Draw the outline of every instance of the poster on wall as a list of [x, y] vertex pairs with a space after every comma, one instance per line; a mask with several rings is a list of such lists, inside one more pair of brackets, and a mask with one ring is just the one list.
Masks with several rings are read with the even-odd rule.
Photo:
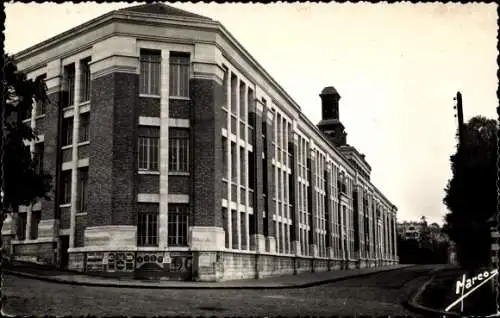
[[107, 271], [109, 272], [113, 272], [116, 270], [115, 263], [115, 254], [114, 252], [111, 252], [107, 253], [107, 260], [106, 258], [107, 264]]
[[164, 260], [165, 260], [164, 255], [162, 252], [137, 252], [136, 263], [136, 268], [139, 269], [144, 267], [147, 268], [151, 268], [151, 266], [155, 267], [156, 266], [159, 268], [163, 268]]
[[86, 271], [91, 272], [100, 272], [104, 271], [104, 267], [103, 262], [104, 254], [101, 252], [95, 252], [91, 253], [88, 253], [87, 256], [86, 267]]

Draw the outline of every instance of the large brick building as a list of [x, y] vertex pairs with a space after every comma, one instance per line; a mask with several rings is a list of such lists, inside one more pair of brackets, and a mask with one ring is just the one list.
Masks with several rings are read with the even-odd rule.
[[16, 54], [17, 66], [31, 77], [44, 76], [52, 103], [26, 115], [25, 120], [38, 130], [39, 140], [28, 145], [36, 156], [42, 156], [43, 169], [51, 173], [55, 181], [52, 200], [21, 208], [19, 216], [7, 220], [2, 232], [16, 258], [53, 264], [81, 271], [125, 275], [156, 275], [178, 279], [212, 280], [257, 277], [289, 273], [396, 264], [396, 208], [370, 181], [371, 168], [362, 154], [346, 143], [346, 134], [339, 118], [339, 93], [332, 87], [324, 88], [317, 102], [322, 108], [322, 121], [316, 126], [310, 122], [291, 98], [250, 55], [221, 24], [208, 18], [160, 4], [147, 4], [111, 12]]

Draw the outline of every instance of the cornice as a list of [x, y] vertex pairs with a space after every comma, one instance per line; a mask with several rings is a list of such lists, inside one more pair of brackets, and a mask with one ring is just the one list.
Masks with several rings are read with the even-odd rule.
[[75, 27], [69, 30], [48, 39], [25, 49], [13, 55], [13, 57], [16, 61], [20, 61], [26, 59], [52, 47], [58, 45], [60, 42], [68, 40], [81, 34], [89, 31], [95, 28], [112, 20], [115, 11], [112, 11]]

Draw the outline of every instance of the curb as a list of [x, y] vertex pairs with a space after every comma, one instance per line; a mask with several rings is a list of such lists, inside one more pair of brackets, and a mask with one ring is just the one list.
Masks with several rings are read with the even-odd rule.
[[26, 273], [8, 270], [4, 270], [3, 273], [21, 277], [35, 279], [48, 282], [71, 285], [102, 287], [127, 288], [144, 289], [144, 288], [153, 289], [250, 289], [260, 289], [258, 290], [267, 289], [283, 289], [306, 288], [339, 281], [347, 280], [353, 278], [364, 277], [376, 274], [409, 268], [413, 267], [418, 265], [409, 266], [380, 270], [380, 271], [357, 274], [349, 276], [340, 277], [302, 284], [285, 285], [255, 286], [219, 286], [215, 285], [211, 286], [190, 286], [188, 285], [184, 286], [180, 285], [174, 286], [170, 286], [130, 284], [125, 283], [119, 284], [113, 282], [107, 283], [74, 281]]
[[421, 296], [427, 287], [434, 279], [436, 275], [433, 275], [430, 279], [425, 282], [408, 300], [403, 303], [407, 308], [415, 312], [416, 312], [430, 316], [437, 317], [435, 316], [446, 317], [462, 317], [458, 314], [453, 312], [448, 312], [424, 306], [419, 304], [418, 300]]

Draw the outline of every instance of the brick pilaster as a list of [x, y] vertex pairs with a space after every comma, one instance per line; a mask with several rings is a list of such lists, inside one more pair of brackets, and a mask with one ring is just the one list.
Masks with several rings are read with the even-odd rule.
[[291, 231], [292, 252], [296, 255], [301, 255], [302, 251], [301, 252], [300, 235], [300, 229], [299, 225], [300, 219], [300, 209], [298, 200], [299, 194], [300, 189], [298, 185], [299, 183], [298, 177], [299, 177], [299, 136], [295, 133], [292, 132], [292, 137], [290, 138], [292, 145], [292, 158], [291, 167], [292, 171], [293, 191], [290, 192], [291, 196], [293, 193], [293, 198], [292, 223], [293, 223]]
[[330, 178], [331, 168], [329, 164], [327, 164], [327, 168], [324, 172], [325, 188], [325, 205], [326, 227], [326, 242], [327, 252], [329, 257], [331, 256], [328, 251], [333, 246], [332, 235], [332, 229], [331, 225], [332, 221], [332, 215], [333, 211], [330, 200], [331, 194], [330, 182], [331, 182]]
[[260, 236], [264, 236], [264, 222], [263, 215], [265, 208], [263, 193], [264, 189], [263, 157], [264, 147], [262, 135], [263, 133], [262, 127], [263, 121], [263, 107], [260, 103], [260, 101], [257, 101], [249, 106], [249, 120], [254, 129], [254, 133], [252, 142], [253, 146], [253, 151], [254, 169], [253, 174], [255, 183], [249, 186], [254, 189], [253, 199], [254, 205], [254, 225], [250, 233], [253, 237], [251, 246], [255, 248], [258, 251], [265, 251], [265, 242], [264, 246], [260, 246], [259, 243]]
[[266, 219], [267, 232], [266, 243], [266, 251], [271, 252], [275, 252], [276, 246], [276, 230], [273, 221], [273, 216], [275, 213], [276, 208], [272, 198], [275, 196], [275, 181], [272, 176], [274, 175], [273, 170], [272, 160], [274, 157], [274, 148], [272, 144], [274, 136], [274, 114], [266, 107], [263, 118], [266, 118], [266, 145], [265, 154], [267, 167], [262, 167], [267, 170], [267, 185], [268, 193], [266, 197], [267, 204]]
[[[49, 194], [51, 200], [49, 201], [43, 200], [41, 218], [43, 220], [55, 219], [59, 217], [58, 208], [59, 204], [60, 184], [60, 168], [61, 164], [60, 151], [61, 130], [62, 106], [61, 104], [63, 92], [59, 90], [49, 94], [50, 104], [46, 106], [46, 111], [44, 121], [51, 124], [45, 125], [44, 133], [44, 171], [52, 176], [52, 189]], [[54, 89], [60, 89], [58, 87]]]
[[223, 227], [221, 210], [222, 200], [220, 193], [220, 186], [223, 173], [223, 158], [221, 141], [222, 137], [221, 129], [223, 120], [221, 112], [219, 108], [223, 103], [224, 92], [221, 84], [214, 80], [197, 78], [190, 81], [190, 92], [192, 103], [192, 122], [191, 126], [192, 132], [192, 157], [199, 164], [192, 165], [192, 178], [193, 182], [190, 197], [192, 203], [193, 213], [193, 225], [198, 226], [202, 226]]
[[309, 218], [310, 230], [309, 234], [310, 256], [317, 256], [318, 252], [317, 247], [317, 234], [316, 236], [317, 222], [316, 216], [317, 212], [317, 199], [315, 187], [316, 187], [316, 180], [315, 176], [316, 166], [316, 154], [312, 151], [308, 154], [307, 163], [309, 170], [309, 178], [310, 182], [308, 199], [308, 210], [310, 211]]

